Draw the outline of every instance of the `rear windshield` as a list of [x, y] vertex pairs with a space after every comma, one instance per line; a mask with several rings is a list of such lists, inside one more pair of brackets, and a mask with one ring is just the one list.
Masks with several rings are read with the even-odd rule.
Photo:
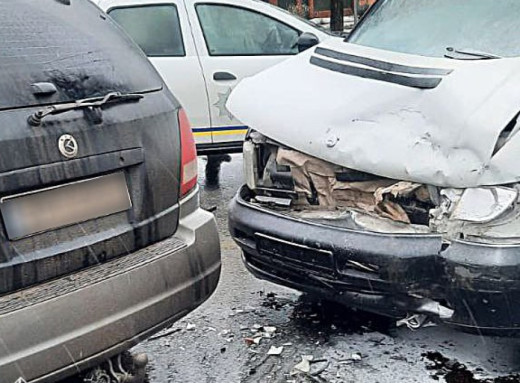
[[520, 27], [519, 29], [520, 5], [519, 0], [380, 0], [373, 8], [368, 16], [349, 37], [349, 42], [361, 45], [393, 51], [435, 57], [444, 57], [448, 48], [464, 51], [481, 52], [503, 57], [513, 57], [520, 56]]
[[[68, 6], [65, 1], [51, 0], [2, 0], [0, 6], [0, 110], [17, 107], [64, 102], [103, 95], [112, 91], [134, 92], [161, 89], [162, 81], [140, 50], [120, 29], [93, 4], [88, 0], [72, 0]], [[41, 82], [52, 83], [58, 91], [54, 93], [41, 95], [36, 94], [32, 85]]]

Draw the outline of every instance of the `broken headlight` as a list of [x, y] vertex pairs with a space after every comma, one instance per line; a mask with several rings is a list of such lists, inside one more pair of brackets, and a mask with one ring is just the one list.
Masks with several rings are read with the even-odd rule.
[[449, 239], [465, 239], [478, 242], [509, 243], [520, 243], [520, 212], [517, 206], [519, 190], [513, 187], [495, 186], [497, 187], [485, 187], [462, 189], [443, 189], [440, 193], [441, 204], [431, 211], [430, 229], [435, 232], [441, 233]]
[[514, 188], [502, 187], [484, 187], [480, 188], [471, 188], [465, 189], [453, 208], [450, 218], [463, 221], [481, 223], [487, 223], [492, 221], [499, 217], [512, 207], [517, 200], [518, 196], [518, 190]]

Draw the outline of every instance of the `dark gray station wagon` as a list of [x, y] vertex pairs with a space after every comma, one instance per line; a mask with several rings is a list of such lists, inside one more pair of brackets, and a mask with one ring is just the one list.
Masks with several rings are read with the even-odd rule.
[[190, 126], [180, 106], [142, 53], [103, 12], [87, 0], [4, 0], [0, 4], [0, 383], [29, 382], [53, 382], [89, 368], [117, 355], [186, 314], [207, 299], [215, 289], [220, 275], [220, 249], [214, 217], [200, 208], [198, 199], [196, 151]]

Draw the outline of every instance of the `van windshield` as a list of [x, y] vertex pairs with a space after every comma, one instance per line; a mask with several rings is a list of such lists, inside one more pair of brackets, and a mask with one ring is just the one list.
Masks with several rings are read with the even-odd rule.
[[444, 57], [449, 49], [467, 52], [481, 52], [500, 57], [520, 57], [520, 29], [518, 25], [520, 9], [518, 0], [380, 0], [349, 38], [347, 42], [386, 50], [432, 57]]

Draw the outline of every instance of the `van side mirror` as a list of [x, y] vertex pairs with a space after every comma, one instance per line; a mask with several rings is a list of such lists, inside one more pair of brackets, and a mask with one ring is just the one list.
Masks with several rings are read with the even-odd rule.
[[299, 37], [297, 42], [298, 52], [302, 52], [318, 44], [319, 44], [319, 40], [317, 36], [312, 33], [308, 32], [303, 32]]

